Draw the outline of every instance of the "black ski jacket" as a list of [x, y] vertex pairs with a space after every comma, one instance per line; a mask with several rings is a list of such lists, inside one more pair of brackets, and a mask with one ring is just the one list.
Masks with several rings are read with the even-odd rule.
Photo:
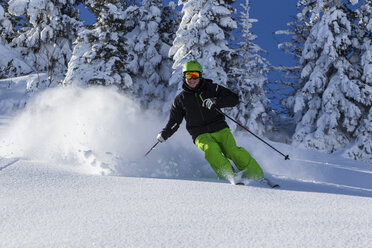
[[200, 135], [206, 133], [210, 133], [218, 131], [224, 128], [228, 127], [224, 116], [213, 109], [210, 110], [202, 106], [202, 100], [209, 98], [214, 98], [216, 102], [215, 103], [217, 108], [232, 107], [238, 104], [238, 96], [231, 91], [219, 85], [213, 83], [212, 80], [202, 78], [198, 86], [194, 89], [189, 88], [185, 82], [183, 85], [183, 91], [177, 95], [173, 102], [170, 112], [170, 115], [168, 123], [162, 131], [162, 136], [165, 140], [172, 136], [178, 129], [184, 117], [186, 121], [186, 128], [192, 137], [193, 141]]

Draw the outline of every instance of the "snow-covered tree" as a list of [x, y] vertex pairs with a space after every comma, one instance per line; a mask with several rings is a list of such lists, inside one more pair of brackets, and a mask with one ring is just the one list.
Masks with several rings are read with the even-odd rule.
[[357, 39], [353, 39], [353, 17], [352, 12], [344, 2], [335, 0], [336, 1], [318, 1], [314, 3], [313, 13], [310, 17], [310, 22], [317, 20], [317, 23], [313, 26], [305, 43], [300, 62], [302, 67], [300, 84], [303, 88], [295, 94], [294, 109], [295, 117], [298, 122], [294, 136], [294, 144], [301, 144], [309, 148], [333, 152], [349, 143], [360, 122], [365, 107], [370, 98], [363, 93], [366, 85], [361, 81], [361, 74], [358, 63], [350, 56], [359, 45]]
[[125, 37], [126, 25], [124, 17], [124, 10], [121, 1], [117, 0], [89, 0], [86, 2], [87, 6], [96, 17], [97, 21], [94, 25], [92, 30], [85, 29], [80, 32], [74, 48], [73, 55], [68, 66], [68, 71], [63, 84], [76, 84], [81, 86], [94, 85], [115, 85], [124, 91], [129, 90], [132, 85], [132, 80], [130, 76], [127, 72], [126, 62], [128, 61], [128, 53], [126, 49], [127, 46]]
[[[363, 108], [361, 121], [358, 123], [358, 127], [354, 134], [356, 138], [355, 144], [351, 148], [346, 151], [346, 155], [354, 159], [360, 159], [372, 163], [372, 1], [364, 1], [358, 11], [359, 15], [358, 14], [359, 22], [357, 35], [358, 34], [361, 41], [360, 53], [361, 57], [360, 62], [362, 74], [361, 80], [362, 86], [359, 93], [364, 100], [363, 103]], [[359, 54], [356, 54], [357, 57]]]
[[[5, 49], [9, 49], [6, 46], [7, 41], [7, 37], [13, 33], [13, 27], [10, 21], [5, 15], [6, 13], [1, 4], [0, 6], [0, 48], [1, 54], [3, 54]], [[4, 78], [8, 73], [6, 69], [7, 66], [10, 61], [4, 61], [1, 58], [0, 63], [0, 78]], [[2, 1], [0, 2], [0, 3], [4, 2]]]
[[8, 5], [7, 1], [0, 0], [0, 5], [0, 39], [1, 39], [3, 43], [10, 43], [14, 36], [15, 30], [13, 23], [11, 21], [11, 17], [8, 12]]
[[227, 61], [230, 60], [232, 51], [228, 46], [228, 40], [232, 38], [231, 31], [237, 28], [236, 22], [232, 19], [231, 15], [235, 11], [231, 5], [235, 0], [183, 0], [178, 3], [183, 4], [182, 12], [183, 16], [172, 47], [171, 47], [169, 55], [173, 57], [173, 74], [169, 83], [181, 86], [182, 82], [182, 65], [189, 60], [197, 60], [203, 67], [203, 77], [210, 78], [216, 83], [223, 85], [227, 85]]
[[53, 0], [49, 1], [43, 0], [31, 0], [27, 1], [15, 0], [9, 0], [9, 12], [17, 16], [25, 15], [31, 26], [24, 30], [20, 30], [19, 36], [12, 40], [12, 46], [17, 48], [33, 68], [39, 72], [48, 72], [48, 82], [45, 82], [47, 86], [54, 82], [63, 79], [72, 51], [72, 43], [75, 39], [80, 23], [77, 19], [78, 12], [74, 9], [74, 5], [80, 1], [76, 0]]
[[5, 78], [23, 75], [31, 72], [32, 68], [26, 64], [18, 53], [14, 49], [9, 46], [9, 42], [14, 38], [16, 32], [14, 26], [16, 25], [11, 22], [15, 20], [8, 12], [8, 8], [7, 2], [1, 1], [0, 10], [0, 52], [1, 56], [0, 63], [0, 78]]
[[288, 28], [287, 30], [280, 30], [275, 32], [276, 35], [284, 35], [289, 36], [290, 41], [279, 42], [278, 47], [286, 53], [293, 57], [296, 62], [294, 66], [282, 65], [276, 66], [275, 69], [280, 72], [282, 79], [278, 82], [281, 86], [276, 93], [285, 96], [281, 103], [286, 109], [289, 114], [293, 115], [293, 112], [295, 100], [295, 94], [302, 88], [304, 83], [301, 77], [302, 65], [300, 61], [302, 57], [302, 53], [304, 48], [304, 45], [310, 34], [311, 29], [318, 23], [324, 11], [334, 5], [341, 6], [343, 5], [341, 1], [327, 0], [299, 0], [297, 4], [297, 8], [299, 12], [294, 19], [287, 24]]
[[126, 35], [130, 61], [127, 66], [128, 70], [132, 73], [133, 85], [132, 89], [135, 97], [140, 100], [142, 106], [146, 108], [152, 108], [162, 110], [165, 102], [169, 96], [173, 97], [172, 87], [168, 87], [168, 81], [171, 75], [172, 60], [169, 58], [168, 54], [170, 47], [170, 39], [169, 30], [161, 30], [163, 22], [169, 23], [169, 18], [163, 12], [164, 8], [161, 0], [143, 0], [141, 7], [132, 8], [128, 8], [126, 12], [128, 18], [136, 23], [130, 31]]
[[269, 129], [269, 116], [267, 115], [268, 109], [267, 105], [269, 101], [265, 95], [264, 86], [268, 82], [267, 75], [269, 71], [269, 62], [259, 54], [265, 51], [253, 42], [258, 37], [251, 32], [252, 24], [258, 20], [250, 18], [250, 5], [249, 0], [245, 0], [245, 4], [240, 4], [243, 10], [240, 17], [241, 35], [241, 41], [238, 43], [239, 47], [236, 52], [239, 56], [235, 58], [235, 65], [231, 65], [230, 68], [229, 79], [234, 79], [231, 86], [239, 95], [240, 101], [239, 105], [230, 112], [232, 116], [245, 126], [251, 131], [260, 135]]
[[[177, 7], [177, 3], [170, 1], [167, 6], [163, 6], [162, 12], [161, 21], [159, 28], [161, 39], [163, 42], [171, 46], [176, 36], [176, 33], [178, 29], [181, 18], [182, 17], [180, 12], [176, 9]], [[169, 56], [167, 53], [167, 57], [169, 58]]]
[[138, 1], [136, 0], [122, 0], [121, 2], [123, 10], [124, 9], [126, 9], [132, 6], [137, 6]]

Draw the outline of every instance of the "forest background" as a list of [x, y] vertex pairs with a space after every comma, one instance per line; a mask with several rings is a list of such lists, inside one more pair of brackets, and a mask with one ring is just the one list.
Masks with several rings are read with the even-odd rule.
[[[181, 0], [177, 3], [157, 0], [129, 1], [107, 0], [52, 0], [4, 0], [0, 1], [1, 57], [2, 108], [5, 114], [27, 105], [27, 99], [49, 87], [85, 87], [98, 86], [113, 87], [137, 101], [143, 111], [154, 111], [166, 118], [172, 99], [180, 91], [182, 83], [181, 67], [183, 63], [191, 59], [198, 60], [204, 68], [203, 75], [239, 94], [241, 102], [238, 106], [225, 111], [254, 132], [267, 138], [311, 149], [332, 153], [338, 152], [349, 158], [372, 162], [372, 80], [371, 1], [307, 0], [281, 2], [277, 1], [191, 0]], [[9, 99], [9, 91], [17, 86], [15, 78], [27, 76], [24, 92], [26, 97], [19, 101]], [[239, 128], [232, 126], [233, 131], [240, 132]], [[282, 26], [282, 21], [287, 22], [287, 26]], [[90, 14], [84, 17], [81, 13]]]

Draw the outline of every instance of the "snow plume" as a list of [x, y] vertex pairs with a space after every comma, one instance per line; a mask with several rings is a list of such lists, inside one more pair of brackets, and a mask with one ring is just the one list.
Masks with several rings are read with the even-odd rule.
[[154, 113], [144, 112], [133, 101], [111, 89], [101, 87], [84, 89], [68, 87], [45, 90], [31, 100], [25, 110], [14, 119], [0, 141], [0, 157], [19, 157], [30, 159], [46, 161], [53, 166], [57, 165], [64, 170], [76, 170], [83, 173], [106, 175], [162, 177], [189, 177], [193, 175], [202, 176], [199, 169], [189, 167], [195, 162], [199, 167], [202, 157], [198, 160], [199, 151], [193, 145], [190, 137], [183, 130], [177, 134], [164, 144], [159, 144], [156, 148], [148, 157], [144, 158], [144, 155], [156, 141], [156, 135], [161, 130], [167, 119], [160, 120]]

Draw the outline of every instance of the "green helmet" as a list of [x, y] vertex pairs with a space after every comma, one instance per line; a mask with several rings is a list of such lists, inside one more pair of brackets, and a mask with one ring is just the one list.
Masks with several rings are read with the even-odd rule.
[[197, 61], [193, 60], [191, 61], [189, 61], [184, 64], [183, 67], [182, 71], [183, 73], [189, 71], [195, 71], [202, 72], [202, 67]]

